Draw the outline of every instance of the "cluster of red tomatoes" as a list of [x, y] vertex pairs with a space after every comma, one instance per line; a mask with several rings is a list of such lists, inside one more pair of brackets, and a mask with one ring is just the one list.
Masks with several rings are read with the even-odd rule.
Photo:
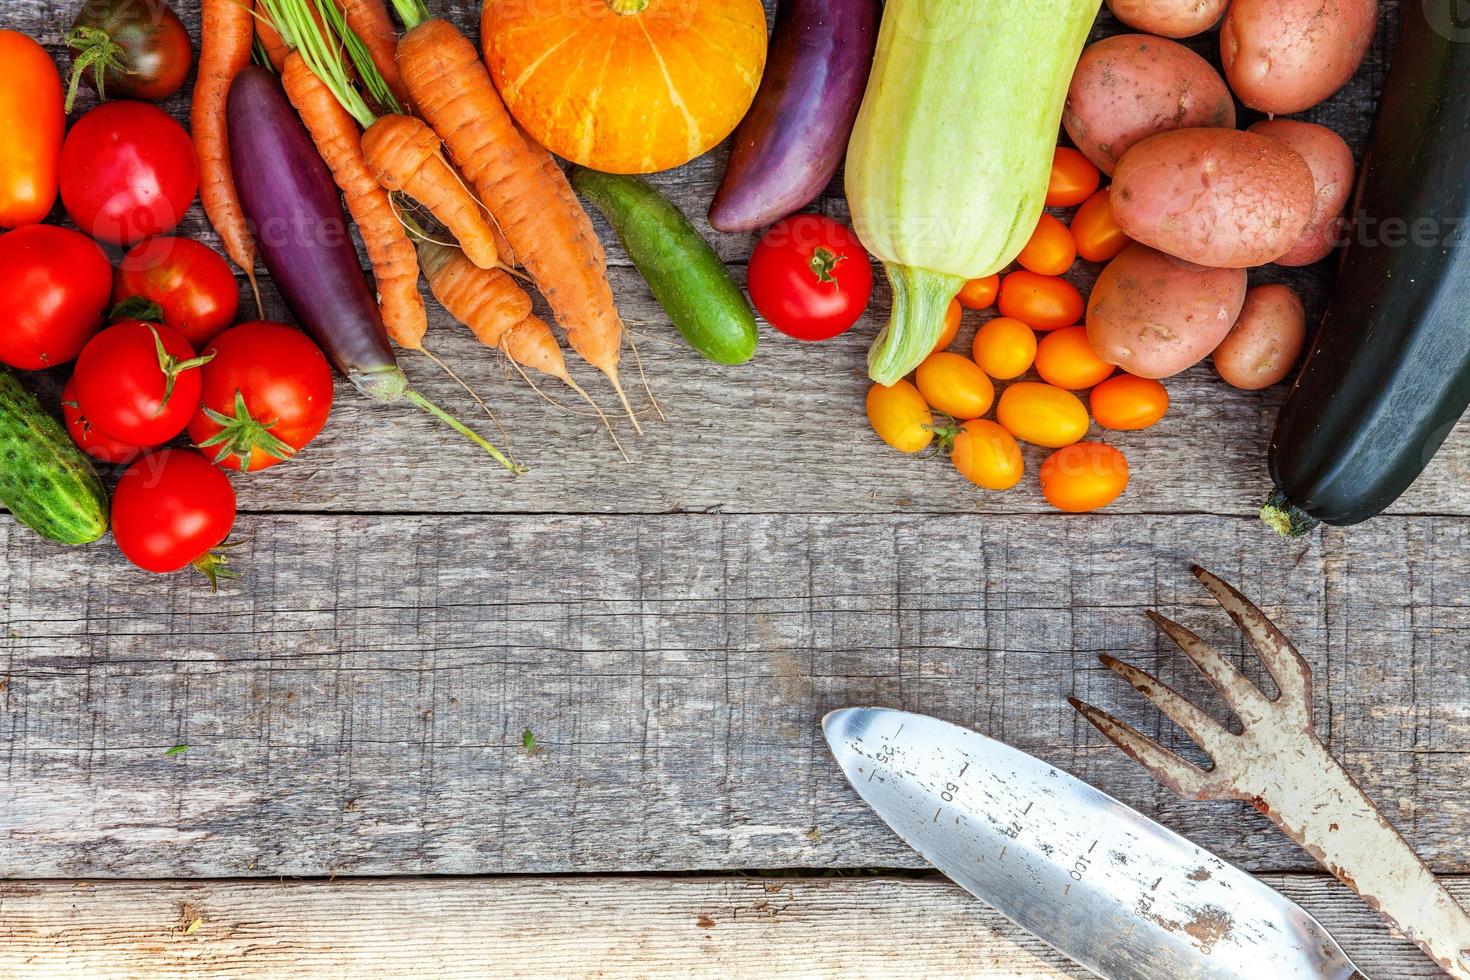
[[[1093, 420], [1108, 430], [1135, 430], [1154, 425], [1168, 410], [1168, 394], [1159, 382], [1121, 373], [1094, 353], [1082, 321], [1087, 303], [1076, 287], [1063, 278], [1079, 258], [1106, 263], [1130, 243], [1113, 221], [1099, 171], [1075, 149], [1058, 148], [1046, 203], [1051, 208], [1077, 208], [1069, 224], [1044, 213], [1012, 272], [967, 282], [949, 309], [938, 345], [909, 380], [869, 389], [866, 408], [873, 428], [884, 441], [903, 452], [920, 453], [937, 444], [966, 479], [987, 490], [1007, 490], [1021, 482], [1025, 468], [1020, 441], [1055, 450], [1040, 467], [1040, 487], [1047, 501], [1064, 512], [1085, 512], [1108, 505], [1125, 491], [1131, 474], [1121, 451], [1102, 442], [1084, 440]], [[1000, 314], [977, 328], [968, 356], [948, 350], [958, 335], [964, 309], [989, 310], [995, 306]], [[1012, 381], [996, 398], [995, 381]], [[1040, 380], [1017, 380], [1033, 370]], [[1091, 389], [1086, 405], [1077, 393]], [[983, 418], [994, 406], [995, 420]]]
[[[321, 432], [332, 405], [331, 369], [316, 344], [290, 325], [258, 321], [235, 326], [240, 286], [224, 259], [197, 241], [171, 236], [196, 196], [198, 175], [194, 146], [185, 130], [162, 110], [142, 102], [109, 102], [85, 113], [66, 132], [58, 74], [37, 45], [13, 32], [0, 32], [0, 51], [12, 47], [26, 60], [39, 103], [54, 102], [28, 134], [0, 133], [0, 225], [12, 229], [0, 237], [0, 362], [25, 372], [52, 369], [76, 361], [62, 393], [62, 416], [76, 445], [99, 462], [124, 465], [110, 508], [115, 541], [129, 560], [147, 571], [166, 573], [194, 564], [214, 578], [224, 560], [214, 551], [226, 540], [236, 518], [235, 494], [223, 469], [257, 471], [289, 458]], [[59, 196], [67, 216], [81, 231], [42, 223]], [[163, 448], [185, 433], [194, 448]]]

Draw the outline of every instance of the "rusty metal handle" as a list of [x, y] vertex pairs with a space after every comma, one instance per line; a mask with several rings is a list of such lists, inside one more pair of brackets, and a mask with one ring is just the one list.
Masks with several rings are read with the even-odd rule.
[[1237, 799], [1251, 803], [1453, 977], [1470, 980], [1470, 918], [1316, 736], [1313, 722], [1310, 667], [1284, 635], [1236, 589], [1197, 567], [1193, 571], [1240, 628], [1274, 680], [1279, 694], [1270, 699], [1229, 661], [1189, 630], [1152, 612], [1150, 616], [1202, 672], [1243, 725], [1239, 734], [1228, 731], [1207, 713], [1145, 671], [1103, 654], [1102, 663], [1126, 680], [1213, 757], [1213, 769], [1202, 770], [1107, 713], [1073, 698], [1072, 703], [1099, 730], [1177, 794], [1194, 799]]

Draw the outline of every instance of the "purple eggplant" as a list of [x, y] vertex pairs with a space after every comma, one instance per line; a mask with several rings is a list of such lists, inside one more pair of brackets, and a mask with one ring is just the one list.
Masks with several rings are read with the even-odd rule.
[[841, 163], [864, 93], [874, 53], [881, 11], [880, 0], [783, 0], [778, 8], [765, 74], [750, 111], [737, 130], [726, 172], [708, 214], [712, 227], [725, 232], [748, 232], [766, 226], [808, 205], [830, 181]]
[[367, 282], [351, 237], [337, 186], [274, 74], [263, 67], [247, 66], [233, 80], [226, 104], [231, 166], [241, 206], [266, 268], [296, 318], [324, 351], [333, 365], [362, 393], [381, 402], [408, 401], [462, 433], [512, 471], [521, 469], [491, 444], [410, 387], [390, 345], [373, 291]]

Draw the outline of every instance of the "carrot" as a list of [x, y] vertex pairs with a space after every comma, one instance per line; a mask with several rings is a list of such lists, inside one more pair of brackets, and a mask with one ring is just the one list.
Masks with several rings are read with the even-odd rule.
[[335, 0], [348, 26], [366, 48], [373, 64], [400, 106], [407, 108], [410, 104], [395, 58], [398, 34], [388, 14], [383, 0]]
[[272, 67], [279, 73], [284, 67], [288, 49], [271, 22], [262, 4], [262, 0], [255, 0], [254, 7], [255, 29], [256, 35], [265, 51]]
[[190, 121], [200, 175], [199, 194], [207, 217], [219, 235], [227, 255], [245, 272], [255, 293], [258, 311], [264, 318], [254, 274], [256, 247], [239, 202], [231, 170], [226, 123], [226, 99], [233, 79], [250, 61], [254, 32], [250, 7], [235, 0], [202, 0], [201, 46]]
[[439, 137], [420, 120], [401, 114], [380, 116], [363, 134], [361, 144], [368, 166], [382, 187], [391, 192], [405, 193], [430, 211], [454, 236], [471, 262], [483, 269], [492, 269], [500, 263], [492, 229], [481, 207], [444, 158]]
[[417, 246], [420, 261], [435, 297], [448, 312], [468, 327], [480, 342], [489, 347], [499, 349], [505, 336], [516, 326], [531, 316], [533, 304], [529, 295], [506, 273], [498, 269], [483, 269], [473, 263], [459, 250], [424, 239], [418, 239]]
[[574, 350], [609, 378], [635, 427], [641, 430], [619, 380], [618, 367], [623, 330], [607, 277], [602, 249], [574, 197], [570, 203], [546, 171], [543, 160], [527, 146], [499, 98], [473, 44], [451, 24], [431, 18], [412, 27], [399, 42], [397, 56], [403, 79], [421, 115], [437, 132], [462, 172], [472, 183], [522, 265], [543, 293]]

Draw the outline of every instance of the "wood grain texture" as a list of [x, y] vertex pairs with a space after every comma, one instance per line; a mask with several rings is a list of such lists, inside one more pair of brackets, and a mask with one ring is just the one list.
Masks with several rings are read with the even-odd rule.
[[[670, 977], [983, 977], [1080, 978], [1093, 976], [951, 884], [935, 879], [531, 878], [510, 879], [408, 880], [313, 882], [14, 882], [0, 885], [0, 972], [17, 980], [83, 975], [94, 978], [418, 976], [441, 977], [607, 976]], [[1312, 876], [1271, 876], [1265, 879], [1317, 916], [1367, 975], [1394, 979], [1440, 975], [1411, 944], [1393, 936], [1360, 901], [1331, 879]], [[1461, 901], [1470, 900], [1470, 881], [1454, 878], [1449, 886]]]
[[1283, 546], [1243, 518], [675, 516], [659, 517], [253, 517], [242, 522], [237, 562], [247, 581], [214, 596], [186, 580], [143, 577], [104, 546], [66, 557], [8, 522], [0, 526], [1, 679], [0, 875], [46, 877], [458, 874], [920, 865], [848, 788], [820, 737], [819, 717], [836, 707], [873, 703], [920, 711], [971, 726], [1057, 764], [1252, 870], [1311, 870], [1313, 862], [1243, 804], [1179, 802], [1080, 720], [1063, 701], [1069, 693], [1110, 710], [1195, 759], [1200, 754], [1094, 658], [1109, 650], [1209, 704], [1218, 703], [1142, 615], [1156, 607], [1241, 657], [1241, 642], [1186, 570], [1198, 560], [1262, 603], [1315, 666], [1319, 730], [1329, 745], [1437, 871], [1469, 873], [1470, 615], [1462, 585], [1470, 571], [1470, 526], [1461, 520], [1384, 518], [1356, 531]]

